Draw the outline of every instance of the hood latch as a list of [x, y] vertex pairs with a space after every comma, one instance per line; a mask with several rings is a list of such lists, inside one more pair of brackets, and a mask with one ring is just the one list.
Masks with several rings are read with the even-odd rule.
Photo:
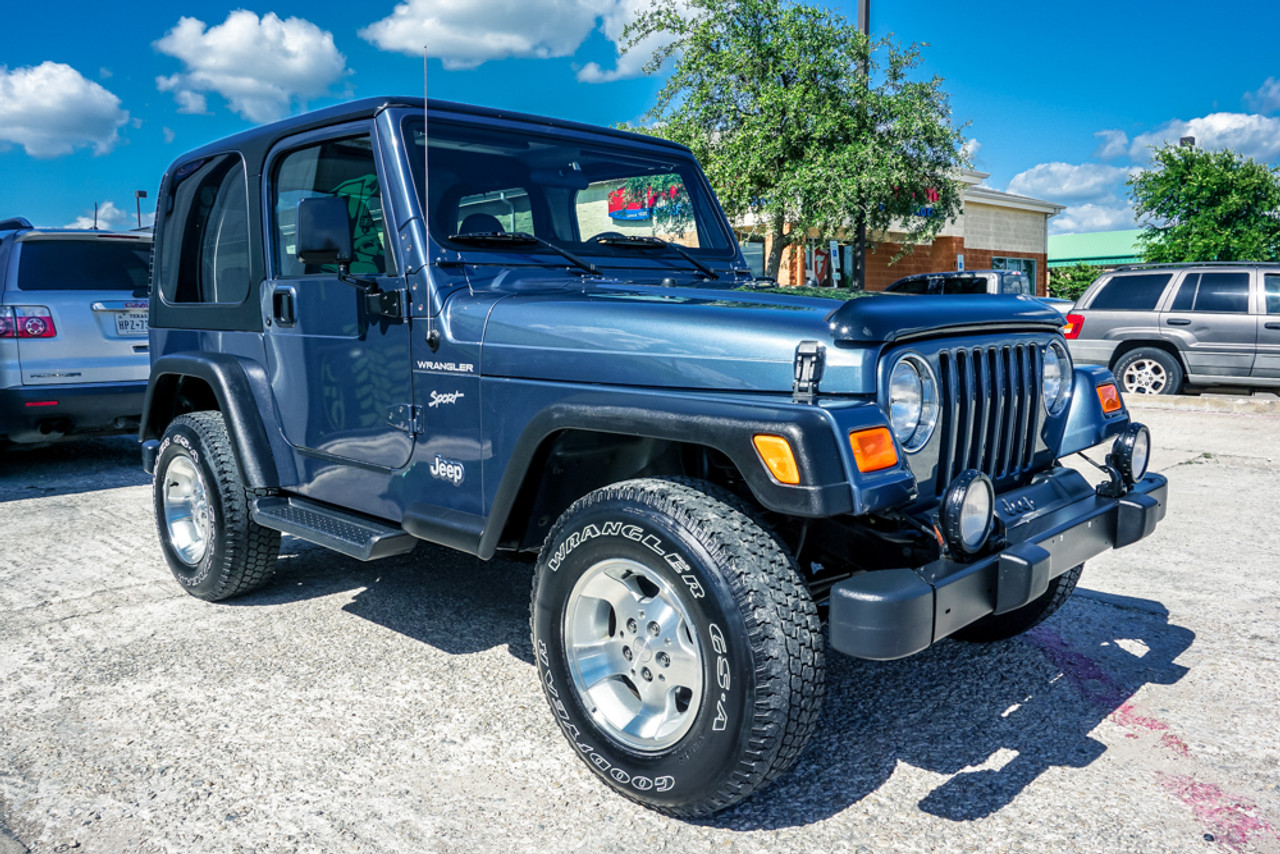
[[813, 403], [817, 393], [823, 367], [824, 348], [818, 341], [806, 340], [800, 342], [796, 350], [794, 362], [793, 401], [797, 403]]

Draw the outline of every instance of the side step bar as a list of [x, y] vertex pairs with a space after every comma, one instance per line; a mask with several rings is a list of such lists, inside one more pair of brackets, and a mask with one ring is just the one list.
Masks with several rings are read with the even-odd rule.
[[393, 527], [384, 522], [295, 496], [271, 496], [254, 499], [251, 506], [251, 515], [256, 524], [300, 538], [363, 561], [409, 553], [419, 541], [402, 529]]

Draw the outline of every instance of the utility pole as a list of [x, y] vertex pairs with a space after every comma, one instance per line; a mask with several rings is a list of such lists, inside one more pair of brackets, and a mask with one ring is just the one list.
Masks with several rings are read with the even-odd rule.
[[[851, 288], [858, 291], [865, 290], [866, 282], [865, 256], [866, 252], [866, 222], [863, 208], [865, 200], [857, 199], [858, 208], [855, 214], [855, 232], [851, 255]], [[869, 54], [870, 46], [869, 34], [870, 0], [858, 0], [857, 27], [867, 38]], [[863, 98], [869, 88], [869, 57], [859, 62], [864, 86]]]

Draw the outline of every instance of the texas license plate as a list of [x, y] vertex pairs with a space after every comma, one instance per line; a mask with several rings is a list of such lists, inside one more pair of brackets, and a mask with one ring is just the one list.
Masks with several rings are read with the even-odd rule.
[[148, 332], [148, 316], [146, 312], [139, 312], [132, 311], [128, 312], [114, 312], [117, 334], [122, 337], [129, 337], [146, 336]]

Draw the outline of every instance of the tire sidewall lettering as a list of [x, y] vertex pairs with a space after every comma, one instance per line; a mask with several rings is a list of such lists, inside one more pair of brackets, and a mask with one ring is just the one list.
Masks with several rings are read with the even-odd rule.
[[[713, 570], [714, 562], [696, 542], [692, 546], [665, 525], [627, 513], [589, 513], [569, 530], [557, 533], [540, 573], [535, 609], [536, 659], [545, 691], [558, 725], [596, 773], [614, 786], [646, 795], [701, 791], [718, 785], [725, 755], [733, 752], [733, 740], [738, 740], [752, 700], [733, 677], [735, 668], [747, 678], [752, 672], [749, 648], [735, 650], [730, 639], [744, 636], [740, 613], [725, 604], [733, 601], [723, 578]], [[599, 730], [572, 683], [559, 620], [563, 619], [562, 607], [577, 578], [593, 564], [608, 557], [628, 557], [663, 575], [684, 598], [703, 656], [703, 698], [697, 721], [680, 742], [661, 752], [645, 755], [615, 742]]]

